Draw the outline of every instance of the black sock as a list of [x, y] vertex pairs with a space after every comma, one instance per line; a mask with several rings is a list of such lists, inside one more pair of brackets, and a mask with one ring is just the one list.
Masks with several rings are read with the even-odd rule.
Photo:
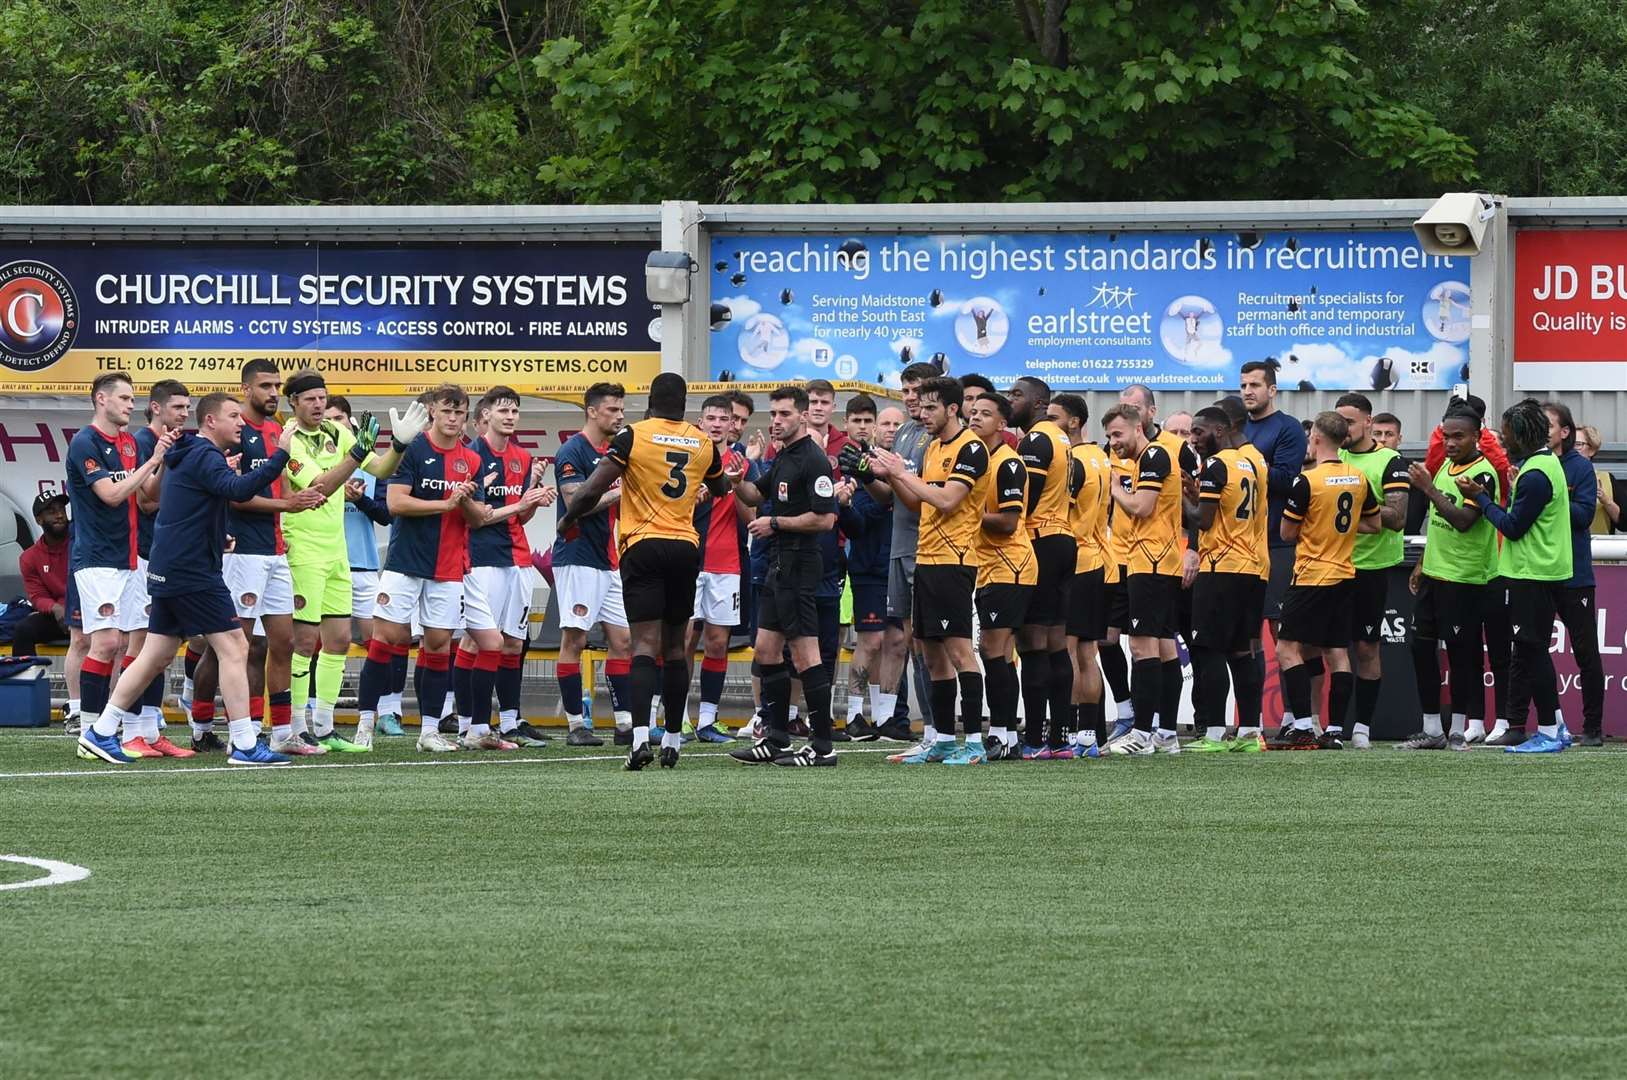
[[[1441, 683], [1438, 656], [1438, 643], [1435, 639], [1422, 638], [1414, 635], [1410, 643], [1417, 690], [1422, 713], [1438, 715], [1441, 711]], [[1454, 681], [1454, 700], [1457, 696], [1456, 685]], [[1453, 679], [1458, 673], [1453, 670]]]
[[1107, 731], [1105, 719], [1105, 701], [1100, 700], [1086, 703], [1087, 715], [1087, 721], [1096, 736], [1096, 740], [1099, 745], [1105, 745], [1107, 738]]
[[959, 686], [962, 723], [965, 735], [969, 738], [982, 733], [982, 711], [984, 691], [984, 676], [976, 671], [959, 673], [957, 681]]
[[812, 734], [811, 743], [816, 753], [823, 755], [831, 753], [832, 720], [830, 708], [831, 696], [831, 681], [822, 663], [797, 673], [801, 681]]
[[[1447, 653], [1450, 676], [1452, 712], [1483, 720], [1484, 708], [1484, 688], [1481, 677], [1482, 667], [1482, 656], [1477, 641], [1461, 641], [1456, 644], [1449, 644]], [[1439, 677], [1433, 680], [1436, 685], [1437, 711], [1440, 696], [1439, 687]]]
[[1049, 697], [1050, 663], [1048, 652], [1037, 650], [1019, 653], [1022, 702], [1025, 716], [1024, 744], [1037, 748], [1044, 745], [1044, 735]]
[[1194, 699], [1195, 720], [1198, 728], [1228, 727], [1225, 709], [1228, 686], [1228, 666], [1218, 649], [1196, 648], [1192, 650], [1194, 678]]
[[782, 663], [765, 663], [760, 665], [760, 675], [763, 706], [769, 725], [768, 739], [778, 746], [788, 746], [790, 742], [788, 726], [791, 682], [788, 666]]
[[1129, 666], [1121, 645], [1114, 642], [1101, 642], [1098, 648], [1098, 657], [1105, 681], [1115, 701], [1122, 702], [1130, 700]]
[[1015, 726], [1017, 706], [1020, 692], [1016, 671], [1008, 657], [984, 657], [986, 690], [992, 726], [1008, 728]]
[[[1355, 708], [1354, 723], [1370, 726], [1374, 717], [1380, 694], [1381, 679], [1357, 678], [1355, 682]], [[1430, 711], [1439, 712], [1439, 694], [1437, 685], [1436, 702], [1437, 708]]]
[[953, 737], [955, 733], [955, 709], [957, 690], [957, 681], [953, 678], [941, 680], [933, 679], [930, 686], [932, 713], [937, 734], [941, 737], [946, 736]]
[[1347, 671], [1334, 671], [1329, 674], [1328, 715], [1325, 728], [1348, 730], [1346, 722], [1355, 683], [1354, 675]]
[[675, 734], [681, 733], [686, 714], [690, 677], [689, 662], [684, 659], [675, 660], [668, 658], [661, 669], [661, 696], [665, 718], [665, 731]]
[[1150, 733], [1154, 716], [1157, 711], [1160, 698], [1163, 673], [1162, 661], [1155, 656], [1136, 660], [1132, 666], [1130, 674], [1130, 695], [1134, 718], [1134, 725], [1137, 730]]
[[1282, 669], [1281, 674], [1282, 686], [1289, 710], [1297, 721], [1309, 721], [1313, 715], [1311, 703], [1311, 676], [1304, 662]]
[[1325, 665], [1323, 657], [1320, 654], [1304, 661], [1304, 665], [1310, 678], [1313, 680], [1325, 674]]
[[1067, 649], [1052, 651], [1049, 655], [1050, 670], [1048, 702], [1050, 714], [1048, 730], [1048, 743], [1053, 749], [1066, 745], [1066, 733], [1072, 726], [1071, 719], [1074, 715], [1071, 703], [1073, 688], [1073, 674], [1072, 659]]
[[654, 657], [640, 654], [632, 657], [630, 669], [630, 683], [633, 724], [635, 728], [649, 726], [650, 710], [661, 682], [661, 675]]
[[1162, 660], [1162, 683], [1159, 709], [1161, 729], [1173, 736], [1177, 732], [1181, 694], [1185, 684], [1179, 659]]
[[1236, 699], [1238, 727], [1260, 727], [1263, 689], [1263, 673], [1257, 657], [1253, 654], [1228, 658], [1227, 665], [1231, 674], [1233, 690]]

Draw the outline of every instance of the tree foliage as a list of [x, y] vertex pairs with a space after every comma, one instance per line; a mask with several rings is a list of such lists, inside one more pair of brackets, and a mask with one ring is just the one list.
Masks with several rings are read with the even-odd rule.
[[1205, 198], [1425, 194], [1472, 178], [1470, 145], [1435, 119], [1451, 102], [1377, 74], [1365, 48], [1389, 46], [1353, 0], [837, 0], [793, 5], [733, 0], [0, 0], [0, 181], [13, 201], [53, 203], [262, 203], [647, 202], [669, 197], [762, 202]]
[[1620, 59], [1627, 48], [1627, 7], [1614, 0], [1478, 0], [1450, 6], [1424, 0], [1405, 0], [1377, 7], [1360, 48], [1372, 55], [1385, 57], [1387, 78], [1396, 92], [1440, 117], [1443, 124], [1469, 139], [1478, 152], [1479, 187], [1501, 193], [1530, 196], [1617, 195], [1627, 188], [1627, 67]]

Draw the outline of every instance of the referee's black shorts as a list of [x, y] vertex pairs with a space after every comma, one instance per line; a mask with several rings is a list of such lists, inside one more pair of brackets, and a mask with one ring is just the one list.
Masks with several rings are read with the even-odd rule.
[[694, 611], [694, 597], [700, 570], [699, 550], [696, 544], [681, 539], [652, 538], [636, 542], [623, 553], [620, 564], [624, 607], [629, 624], [659, 622], [668, 625], [688, 624]]
[[769, 566], [760, 596], [757, 628], [779, 633], [788, 639], [818, 637], [820, 632], [820, 619], [817, 592], [823, 574], [822, 557], [817, 548], [804, 551], [780, 552], [775, 555]]

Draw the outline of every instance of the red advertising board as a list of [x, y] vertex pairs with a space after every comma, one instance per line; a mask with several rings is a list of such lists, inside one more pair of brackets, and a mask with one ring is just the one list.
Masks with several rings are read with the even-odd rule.
[[1516, 236], [1514, 286], [1514, 379], [1516, 388], [1536, 390], [1627, 390], [1627, 229], [1590, 229], [1586, 230], [1520, 230]]

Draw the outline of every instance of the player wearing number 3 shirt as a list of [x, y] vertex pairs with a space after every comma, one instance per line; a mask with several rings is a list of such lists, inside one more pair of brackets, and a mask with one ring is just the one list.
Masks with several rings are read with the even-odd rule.
[[601, 497], [618, 478], [622, 481], [618, 535], [623, 600], [633, 639], [631, 682], [633, 746], [626, 763], [628, 771], [638, 771], [655, 758], [648, 746], [650, 707], [659, 687], [668, 723], [660, 757], [663, 767], [676, 766], [689, 683], [686, 631], [693, 607], [700, 566], [694, 508], [703, 485], [715, 495], [727, 494], [732, 486], [723, 471], [720, 448], [698, 428], [684, 420], [687, 386], [682, 377], [667, 371], [651, 382], [648, 418], [622, 429], [613, 437], [607, 455], [571, 497], [569, 509], [557, 526], [562, 535], [597, 506]]

